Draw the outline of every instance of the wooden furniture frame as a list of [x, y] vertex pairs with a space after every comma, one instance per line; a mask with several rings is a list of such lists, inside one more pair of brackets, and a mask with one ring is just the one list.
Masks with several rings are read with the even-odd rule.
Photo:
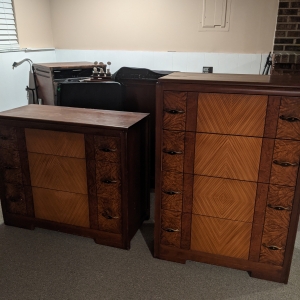
[[295, 241], [299, 216], [300, 188], [299, 166], [300, 158], [300, 77], [180, 73], [173, 73], [158, 80], [156, 110], [156, 166], [155, 257], [183, 263], [187, 260], [192, 260], [249, 271], [252, 277], [287, 283]]
[[31, 229], [39, 227], [90, 237], [97, 243], [126, 249], [130, 248], [130, 241], [144, 220], [149, 218], [149, 193], [148, 162], [149, 120], [148, 114], [38, 105], [29, 105], [0, 113], [0, 195], [5, 224]]

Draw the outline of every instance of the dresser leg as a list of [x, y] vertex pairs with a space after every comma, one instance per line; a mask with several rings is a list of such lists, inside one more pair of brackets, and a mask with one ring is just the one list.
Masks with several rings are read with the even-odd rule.
[[265, 272], [257, 271], [251, 271], [249, 272], [248, 272], [251, 277], [259, 279], [267, 280], [276, 282], [280, 283], [284, 283], [287, 284], [288, 280], [287, 278], [283, 278], [282, 273], [277, 271], [269, 271]]

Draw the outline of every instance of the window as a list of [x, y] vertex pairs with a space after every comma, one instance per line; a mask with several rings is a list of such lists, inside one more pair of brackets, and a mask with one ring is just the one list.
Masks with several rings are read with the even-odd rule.
[[15, 21], [13, 2], [12, 0], [0, 0], [0, 51], [3, 50], [9, 51], [18, 50], [19, 48], [18, 39]]

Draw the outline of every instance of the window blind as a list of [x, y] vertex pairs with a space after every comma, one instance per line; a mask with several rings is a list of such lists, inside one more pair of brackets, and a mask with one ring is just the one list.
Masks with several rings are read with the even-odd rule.
[[13, 50], [11, 51], [20, 49], [19, 48], [17, 32], [15, 20], [13, 4], [12, 0], [0, 0], [0, 51], [3, 50], [8, 50], [6, 51]]

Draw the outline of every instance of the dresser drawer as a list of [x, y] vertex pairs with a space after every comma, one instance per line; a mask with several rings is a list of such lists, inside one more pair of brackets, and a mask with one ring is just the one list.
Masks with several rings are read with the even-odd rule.
[[34, 153], [28, 153], [29, 166], [31, 179], [31, 185], [35, 187], [42, 187], [44, 188], [62, 191], [71, 192], [82, 194], [87, 194], [86, 162], [84, 159], [70, 157], [66, 157], [49, 155]]
[[119, 163], [120, 161], [120, 139], [116, 137], [95, 136], [94, 135], [95, 155], [95, 159], [99, 161], [104, 161], [108, 162]]
[[257, 182], [260, 162], [262, 140], [261, 138], [238, 136], [230, 136], [215, 134], [203, 134], [197, 133], [196, 136], [194, 173], [198, 175], [204, 175], [209, 176], [243, 180]]
[[178, 92], [166, 91], [165, 93], [164, 91], [163, 110], [163, 128], [165, 129], [176, 130], [180, 130], [184, 131], [185, 130], [186, 122], [186, 109], [187, 105], [186, 103], [187, 97], [187, 93], [185, 92]]
[[11, 150], [18, 150], [17, 138], [16, 129], [13, 127], [0, 126], [0, 148], [3, 148]]
[[83, 134], [66, 132], [46, 130], [34, 129], [25, 128], [25, 133], [27, 149], [28, 152], [46, 154], [79, 158], [85, 158], [85, 151], [84, 136]]
[[226, 134], [262, 137], [264, 132], [265, 119], [268, 96], [256, 95], [228, 94], [206, 93], [199, 93], [198, 100], [197, 128], [197, 132], [202, 132]]
[[20, 185], [15, 185], [7, 183], [5, 183], [5, 204], [7, 212], [15, 214], [27, 215], [26, 203], [24, 191], [22, 186]]
[[164, 130], [163, 133], [163, 137], [162, 160], [162, 166], [163, 170], [179, 172], [183, 172], [184, 154], [184, 143], [185, 133], [183, 132], [170, 131]]
[[279, 210], [291, 210], [292, 208], [295, 188], [293, 187], [282, 186], [276, 185], [269, 185], [268, 197], [267, 204], [268, 202], [268, 207]]
[[121, 195], [117, 193], [108, 195], [109, 194], [104, 192], [103, 195], [98, 195], [98, 218], [99, 230], [115, 233], [121, 233], [122, 229], [122, 221], [121, 217], [122, 213], [121, 208]]
[[96, 179], [97, 193], [99, 197], [100, 195], [102, 199], [115, 199], [115, 201], [119, 201], [120, 198], [121, 200], [121, 176], [120, 167], [118, 164], [102, 162], [103, 161], [97, 161], [96, 164]]
[[196, 214], [232, 220], [248, 222], [252, 222], [253, 218], [256, 195], [257, 188], [257, 184], [253, 182], [226, 179], [202, 176], [194, 176], [193, 205], [193, 214]]
[[34, 205], [35, 217], [40, 219], [52, 221], [60, 223], [68, 224], [87, 228], [90, 227], [89, 218], [89, 210], [88, 197], [87, 195], [53, 190], [33, 187], [32, 189]]
[[278, 123], [277, 132], [276, 138], [283, 139], [287, 139], [300, 140], [300, 97], [293, 97], [289, 98], [285, 97], [282, 97], [280, 108]]
[[161, 204], [161, 208], [164, 209], [169, 210], [182, 211], [183, 189], [183, 173], [163, 172], [162, 175], [162, 183]]
[[21, 169], [19, 152], [17, 151], [11, 151], [7, 149], [0, 148], [0, 168], [2, 171], [4, 182], [10, 183], [21, 184], [22, 184], [22, 173]]
[[288, 186], [295, 186], [296, 182], [299, 165], [300, 157], [300, 142], [296, 141], [282, 140], [276, 140], [275, 142], [271, 172], [270, 181], [271, 184], [285, 185]]
[[248, 260], [249, 253], [252, 223], [241, 222], [203, 216], [197, 215], [193, 215], [192, 218], [191, 245], [191, 250], [194, 250], [209, 253], [232, 257], [244, 259]]
[[181, 212], [178, 212], [166, 210], [162, 210], [161, 213], [161, 226], [160, 243], [165, 245], [172, 246], [179, 248], [180, 248], [181, 236]]
[[260, 257], [260, 262], [269, 263], [277, 265], [282, 265], [286, 243], [290, 220], [291, 211], [285, 210], [277, 210], [273, 208], [267, 207], [266, 212], [264, 228], [263, 233], [261, 250]]

